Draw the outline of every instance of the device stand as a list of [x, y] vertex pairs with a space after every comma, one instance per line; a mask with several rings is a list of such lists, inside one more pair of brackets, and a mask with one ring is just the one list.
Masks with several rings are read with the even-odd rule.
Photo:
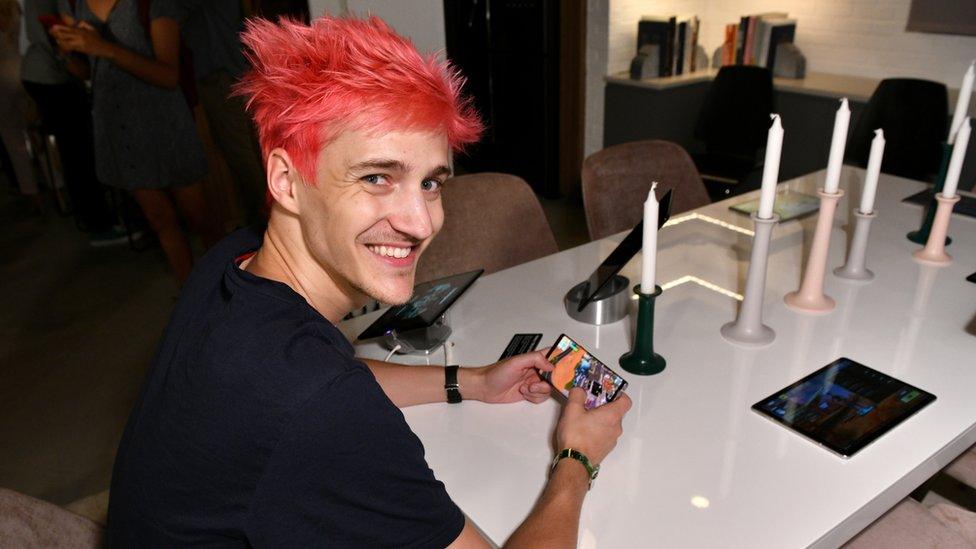
[[871, 281], [874, 277], [874, 273], [865, 267], [866, 251], [871, 222], [877, 216], [874, 212], [865, 214], [855, 209], [854, 214], [857, 219], [853, 236], [845, 265], [837, 268], [833, 271], [835, 275], [840, 278], [855, 281]]
[[834, 300], [823, 293], [823, 284], [825, 276], [826, 263], [835, 211], [839, 199], [844, 195], [844, 191], [840, 190], [832, 194], [827, 193], [821, 188], [818, 192], [821, 199], [819, 214], [814, 236], [803, 280], [798, 290], [787, 294], [784, 298], [785, 303], [792, 309], [799, 312], [813, 314], [824, 314], [834, 309], [835, 304]]
[[624, 370], [637, 375], [653, 375], [662, 372], [666, 366], [666, 362], [663, 357], [654, 352], [653, 345], [654, 323], [654, 308], [656, 298], [662, 294], [662, 288], [655, 285], [653, 294], [645, 294], [641, 292], [641, 286], [637, 285], [633, 288], [638, 297], [638, 317], [633, 350], [621, 356], [619, 362]]
[[915, 252], [913, 256], [918, 262], [942, 266], [949, 265], [952, 261], [952, 257], [945, 252], [946, 236], [949, 223], [954, 205], [960, 200], [960, 196], [956, 195], [950, 198], [945, 197], [941, 192], [935, 197], [938, 202], [929, 238], [924, 248]]
[[775, 331], [762, 323], [762, 308], [766, 279], [769, 247], [772, 229], [781, 219], [776, 213], [769, 219], [759, 218], [755, 212], [751, 216], [754, 223], [755, 230], [747, 276], [744, 297], [735, 321], [724, 324], [719, 332], [728, 342], [748, 347], [758, 347], [771, 344], [775, 338]]
[[446, 322], [446, 315], [442, 315], [435, 323], [428, 327], [400, 332], [392, 330], [384, 336], [383, 341], [386, 348], [392, 350], [399, 345], [398, 354], [430, 355], [445, 343], [453, 332]]
[[579, 306], [589, 289], [589, 282], [585, 281], [576, 285], [568, 291], [564, 298], [564, 304], [568, 315], [575, 320], [589, 324], [598, 325], [607, 324], [618, 321], [627, 316], [630, 301], [630, 297], [627, 292], [629, 281], [625, 276], [615, 275], [604, 288], [580, 311]]
[[[942, 142], [942, 157], [938, 174], [933, 187], [933, 197], [926, 206], [924, 217], [920, 228], [907, 234], [907, 238], [911, 241], [920, 244], [925, 245], [928, 241], [935, 215], [936, 209], [936, 202], [934, 195], [940, 194], [944, 187], [945, 180], [953, 146], [947, 142]], [[951, 244], [951, 238], [946, 237], [945, 245]]]

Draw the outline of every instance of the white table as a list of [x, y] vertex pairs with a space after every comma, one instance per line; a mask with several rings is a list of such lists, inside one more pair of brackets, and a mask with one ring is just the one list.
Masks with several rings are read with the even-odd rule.
[[[816, 216], [780, 224], [774, 229], [765, 297], [765, 322], [778, 333], [774, 344], [761, 350], [744, 350], [722, 340], [718, 328], [734, 317], [739, 302], [728, 294], [742, 293], [751, 242], [751, 220], [727, 207], [756, 194], [732, 198], [677, 217], [659, 235], [658, 279], [667, 289], [657, 300], [656, 350], [667, 359], [667, 370], [649, 378], [624, 373], [634, 402], [617, 449], [607, 458], [582, 511], [580, 547], [835, 547], [848, 540], [976, 441], [976, 286], [964, 278], [976, 269], [976, 220], [955, 214], [950, 225], [952, 265], [942, 268], [920, 266], [910, 256], [918, 247], [904, 236], [919, 224], [922, 208], [899, 201], [924, 187], [921, 183], [882, 175], [866, 263], [877, 275], [868, 285], [845, 282], [828, 272], [824, 291], [838, 301], [837, 309], [825, 317], [804, 316], [785, 308], [783, 295], [797, 288]], [[408, 422], [424, 443], [429, 464], [460, 507], [498, 544], [503, 543], [527, 514], [544, 485], [552, 450], [550, 441], [560, 405], [553, 400], [540, 405], [426, 405], [403, 410]], [[599, 328], [568, 318], [561, 302], [566, 289], [585, 278], [622, 238], [622, 233], [482, 278], [453, 307], [451, 317], [458, 361], [469, 366], [493, 362], [516, 332], [543, 332], [542, 348], [564, 331], [613, 367], [630, 345], [635, 317]], [[751, 411], [751, 404], [843, 355], [933, 392], [939, 399], [847, 461]], [[850, 206], [858, 203], [864, 171], [845, 166], [842, 182], [847, 194], [838, 207], [828, 265], [830, 270], [844, 262]], [[780, 185], [812, 194], [824, 178], [821, 171]], [[375, 313], [342, 324], [344, 332], [353, 337], [379, 314]], [[386, 351], [373, 342], [356, 347], [362, 357], [382, 358]], [[637, 283], [640, 263], [637, 257], [622, 272]], [[402, 361], [423, 363], [423, 358], [407, 357]], [[440, 353], [430, 360], [442, 364]]]

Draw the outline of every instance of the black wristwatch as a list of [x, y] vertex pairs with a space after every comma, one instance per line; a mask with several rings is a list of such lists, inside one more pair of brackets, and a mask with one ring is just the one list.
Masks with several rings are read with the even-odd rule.
[[454, 404], [462, 402], [462, 396], [459, 389], [458, 378], [458, 365], [445, 366], [445, 387], [448, 402]]

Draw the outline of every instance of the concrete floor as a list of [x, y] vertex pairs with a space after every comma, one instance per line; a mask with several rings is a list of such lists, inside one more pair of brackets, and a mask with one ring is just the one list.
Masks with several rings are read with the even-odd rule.
[[118, 440], [176, 296], [176, 288], [157, 249], [136, 253], [125, 246], [102, 249], [91, 249], [85, 236], [75, 229], [72, 219], [59, 216], [51, 209], [43, 216], [29, 214], [26, 203], [0, 191], [0, 313], [0, 445], [0, 485], [61, 504], [107, 489]]

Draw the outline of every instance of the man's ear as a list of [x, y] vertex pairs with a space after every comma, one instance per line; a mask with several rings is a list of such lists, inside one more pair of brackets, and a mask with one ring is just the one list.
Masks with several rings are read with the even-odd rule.
[[267, 162], [267, 180], [268, 190], [273, 199], [287, 211], [297, 216], [300, 212], [300, 208], [298, 198], [298, 185], [302, 185], [302, 180], [287, 151], [281, 148], [276, 148], [270, 152]]

